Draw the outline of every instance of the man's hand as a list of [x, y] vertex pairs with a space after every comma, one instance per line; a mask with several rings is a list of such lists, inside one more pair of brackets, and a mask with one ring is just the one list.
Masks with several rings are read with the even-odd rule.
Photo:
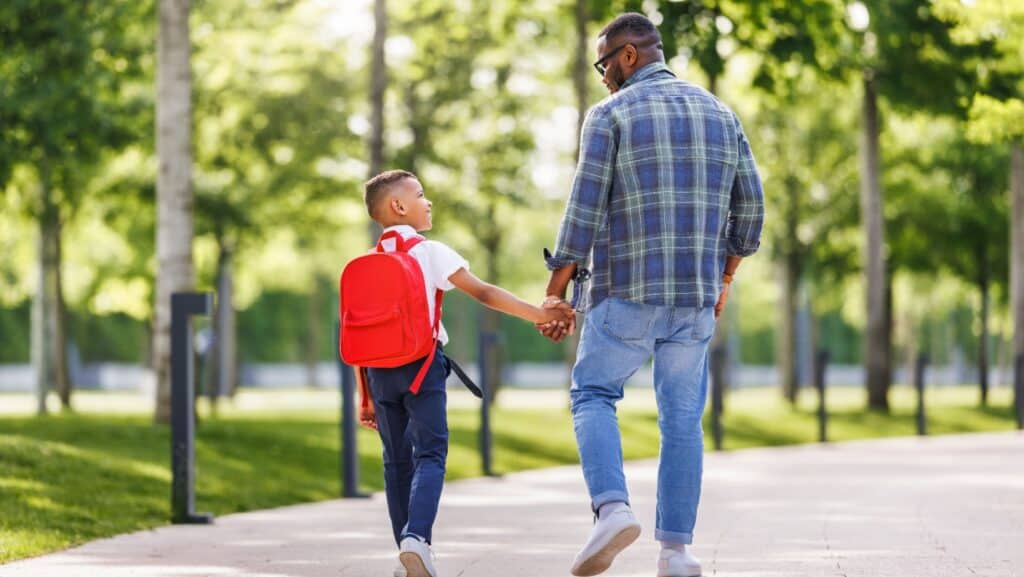
[[563, 313], [564, 317], [558, 321], [552, 321], [535, 325], [540, 333], [554, 342], [559, 342], [564, 339], [566, 335], [570, 335], [574, 333], [575, 327], [575, 312], [569, 303], [560, 298], [554, 297], [548, 297], [542, 304], [543, 309], [557, 309]]
[[377, 432], [378, 428], [374, 406], [371, 402], [367, 407], [360, 407], [358, 414], [359, 424]]
[[723, 282], [722, 291], [714, 308], [715, 319], [718, 320], [723, 311], [728, 297], [731, 284], [731, 281], [727, 282]]

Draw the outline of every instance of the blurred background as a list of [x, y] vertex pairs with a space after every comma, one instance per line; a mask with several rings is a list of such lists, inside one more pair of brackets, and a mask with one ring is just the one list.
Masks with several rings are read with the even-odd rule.
[[[983, 405], [989, 390], [1012, 384], [1014, 361], [1024, 353], [1023, 325], [1024, 280], [1024, 5], [1010, 0], [718, 0], [198, 0], [179, 2], [148, 0], [8, 0], [0, 8], [0, 391], [1, 404], [34, 392], [28, 411], [73, 407], [76, 389], [137, 390], [161, 414], [166, 378], [160, 282], [217, 293], [217, 314], [196, 322], [201, 388], [230, 395], [239, 387], [336, 387], [337, 278], [345, 262], [369, 248], [372, 234], [361, 198], [363, 181], [386, 168], [417, 172], [436, 208], [432, 235], [465, 255], [478, 275], [539, 303], [548, 278], [540, 252], [553, 243], [574, 170], [581, 113], [608, 95], [593, 68], [597, 31], [622, 10], [641, 11], [660, 26], [669, 65], [682, 78], [711, 90], [738, 113], [751, 141], [765, 183], [767, 218], [761, 251], [741, 267], [716, 345], [726, 351], [731, 387], [768, 386], [790, 401], [811, 381], [815, 351], [829, 352], [828, 383], [864, 389], [864, 406], [886, 411], [890, 385], [908, 382], [915, 358], [929, 355], [929, 384], [970, 385]], [[450, 292], [445, 313], [453, 357], [475, 369], [480, 331], [499, 333], [492, 380], [506, 387], [565, 388], [573, 343], [552, 346], [523, 321], [484, 311], [468, 298]], [[158, 237], [185, 250], [190, 271], [180, 272], [158, 256]], [[189, 222], [160, 217], [168, 206]], [[159, 137], [187, 145], [159, 149]], [[643, 371], [631, 383], [650, 383]]]

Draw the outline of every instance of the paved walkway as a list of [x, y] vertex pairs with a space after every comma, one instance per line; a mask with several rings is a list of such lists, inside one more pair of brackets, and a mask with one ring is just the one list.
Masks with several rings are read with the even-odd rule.
[[[1024, 434], [1010, 433], [895, 440], [745, 451], [707, 455], [704, 497], [693, 550], [704, 562], [706, 576], [766, 577], [845, 576], [1024, 576]], [[389, 577], [395, 563], [381, 495], [369, 500], [336, 501], [220, 517], [212, 527], [172, 526], [96, 542], [61, 553], [1, 566], [0, 577], [184, 577], [245, 575], [252, 577]], [[564, 577], [577, 547], [585, 541], [591, 520], [579, 467], [568, 467], [453, 483], [447, 486], [435, 535], [442, 577]], [[647, 461], [629, 464], [628, 474], [635, 507], [646, 533], [617, 559], [606, 575], [653, 577], [657, 547], [652, 539], [655, 463]]]

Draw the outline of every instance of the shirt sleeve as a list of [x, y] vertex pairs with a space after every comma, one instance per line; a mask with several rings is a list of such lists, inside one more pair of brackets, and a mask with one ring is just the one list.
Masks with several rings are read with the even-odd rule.
[[448, 278], [462, 268], [469, 270], [469, 263], [457, 252], [445, 244], [437, 241], [426, 241], [425, 245], [428, 251], [430, 263], [429, 268], [425, 273], [433, 284], [443, 291], [451, 290], [455, 287]]
[[764, 202], [762, 184], [751, 148], [738, 118], [734, 116], [734, 121], [738, 136], [739, 162], [735, 179], [731, 191], [727, 235], [727, 255], [745, 257], [756, 252], [759, 247], [764, 217]]
[[554, 270], [572, 263], [586, 266], [598, 229], [607, 220], [608, 198], [611, 189], [618, 144], [614, 127], [603, 108], [595, 107], [588, 113], [582, 129], [579, 160], [572, 187], [558, 234], [554, 254], [546, 261], [549, 269]]

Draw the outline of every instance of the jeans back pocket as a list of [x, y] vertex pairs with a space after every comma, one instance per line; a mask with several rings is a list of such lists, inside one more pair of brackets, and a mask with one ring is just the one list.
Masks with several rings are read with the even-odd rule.
[[643, 304], [630, 302], [615, 298], [608, 298], [603, 323], [605, 331], [622, 341], [641, 341], [648, 337], [656, 314], [656, 307]]

